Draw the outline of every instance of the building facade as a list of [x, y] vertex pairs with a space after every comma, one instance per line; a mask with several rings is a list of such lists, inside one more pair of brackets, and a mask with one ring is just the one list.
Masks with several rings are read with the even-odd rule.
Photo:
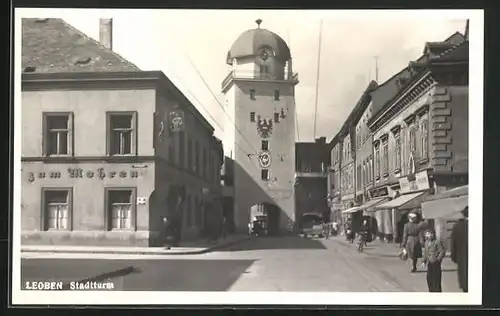
[[328, 179], [328, 195], [327, 199], [331, 210], [332, 217], [332, 221], [341, 222], [341, 211], [343, 210], [343, 206], [341, 202], [341, 172], [342, 162], [343, 142], [339, 141], [341, 133], [337, 133], [330, 142], [329, 147], [332, 148], [330, 152], [330, 163]]
[[[392, 201], [377, 206], [382, 221], [385, 234], [393, 234], [399, 241], [401, 237], [406, 211], [419, 209], [426, 196], [468, 183], [468, 160], [468, 41], [459, 32], [441, 43], [427, 43], [422, 57], [416, 62], [411, 62], [408, 68], [408, 75], [400, 79], [400, 90], [382, 109], [373, 116], [369, 123], [373, 133], [376, 183], [374, 190], [389, 186], [393, 191]], [[446, 223], [438, 220], [436, 224], [438, 238], [447, 239]]]
[[312, 142], [304, 142], [296, 143], [296, 185], [295, 189], [296, 213], [296, 218], [300, 219], [303, 214], [308, 213], [318, 213], [322, 215], [326, 221], [330, 221], [330, 212], [327, 199], [328, 176], [327, 167], [330, 163], [329, 158], [329, 148], [325, 137], [321, 137]]
[[290, 51], [284, 40], [276, 34], [260, 27], [261, 20], [257, 20], [258, 27], [241, 34], [232, 46], [227, 55], [227, 63], [230, 67], [230, 72], [221, 85], [226, 99], [226, 118], [224, 144], [226, 156], [233, 160], [232, 182], [233, 186], [231, 189], [235, 214], [235, 229], [241, 231], [247, 231], [247, 226], [255, 210], [264, 212], [268, 217], [270, 232], [278, 233], [293, 229], [295, 222], [294, 172], [295, 168], [295, 86], [298, 82], [297, 74], [293, 73], [292, 62]]
[[[214, 130], [189, 101], [160, 71], [143, 71], [110, 50], [111, 42], [98, 43], [59, 19], [23, 19], [22, 132], [22, 200], [21, 207], [23, 244], [95, 244], [151, 246], [163, 243], [161, 220], [164, 216], [179, 224], [184, 239], [197, 237], [202, 233], [207, 216], [219, 216], [207, 213], [206, 205], [215, 201], [220, 195], [220, 168], [223, 156], [222, 143], [213, 136]], [[104, 40], [112, 39], [111, 21], [102, 21], [101, 34]], [[67, 46], [73, 50], [62, 59], [58, 52]]]

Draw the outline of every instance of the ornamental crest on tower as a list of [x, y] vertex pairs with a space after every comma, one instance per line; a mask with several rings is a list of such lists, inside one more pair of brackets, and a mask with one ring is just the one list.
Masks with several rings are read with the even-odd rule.
[[259, 115], [256, 122], [257, 124], [257, 131], [261, 137], [262, 138], [267, 138], [271, 136], [273, 129], [273, 123], [272, 119], [262, 119], [260, 115]]

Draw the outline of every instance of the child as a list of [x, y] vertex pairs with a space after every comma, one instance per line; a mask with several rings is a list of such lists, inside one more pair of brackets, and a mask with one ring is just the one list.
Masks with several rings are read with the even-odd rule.
[[442, 272], [441, 267], [441, 263], [445, 255], [445, 249], [443, 243], [437, 239], [433, 230], [428, 229], [425, 233], [425, 240], [423, 261], [422, 265], [423, 267], [427, 266], [427, 281], [429, 292], [442, 292], [441, 281]]

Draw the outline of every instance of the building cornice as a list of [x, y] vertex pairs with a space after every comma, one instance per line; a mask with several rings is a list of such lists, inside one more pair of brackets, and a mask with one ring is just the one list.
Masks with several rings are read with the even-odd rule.
[[369, 123], [369, 128], [373, 131], [377, 130], [388, 120], [393, 117], [404, 108], [408, 105], [417, 100], [428, 91], [428, 90], [435, 82], [431, 75], [431, 71], [425, 71], [419, 76], [415, 79], [413, 84], [409, 85], [397, 95], [393, 100], [388, 103], [385, 110], [378, 115], [372, 118]]
[[79, 89], [122, 89], [126, 88], [131, 89], [157, 89], [157, 91], [169, 97], [173, 96], [179, 103], [193, 115], [212, 133], [216, 130], [201, 114], [191, 102], [170, 80], [162, 71], [139, 71], [135, 72], [85, 72], [51, 73], [23, 73], [21, 79], [22, 86], [21, 91], [36, 91], [53, 90], [74, 88]]

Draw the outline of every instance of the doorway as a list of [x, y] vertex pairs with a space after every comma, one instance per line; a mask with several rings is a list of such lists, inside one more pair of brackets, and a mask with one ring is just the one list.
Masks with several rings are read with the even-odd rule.
[[267, 217], [268, 225], [268, 234], [272, 236], [274, 236], [279, 235], [280, 229], [280, 214], [281, 212], [279, 207], [273, 204], [268, 203], [264, 203], [264, 213]]

